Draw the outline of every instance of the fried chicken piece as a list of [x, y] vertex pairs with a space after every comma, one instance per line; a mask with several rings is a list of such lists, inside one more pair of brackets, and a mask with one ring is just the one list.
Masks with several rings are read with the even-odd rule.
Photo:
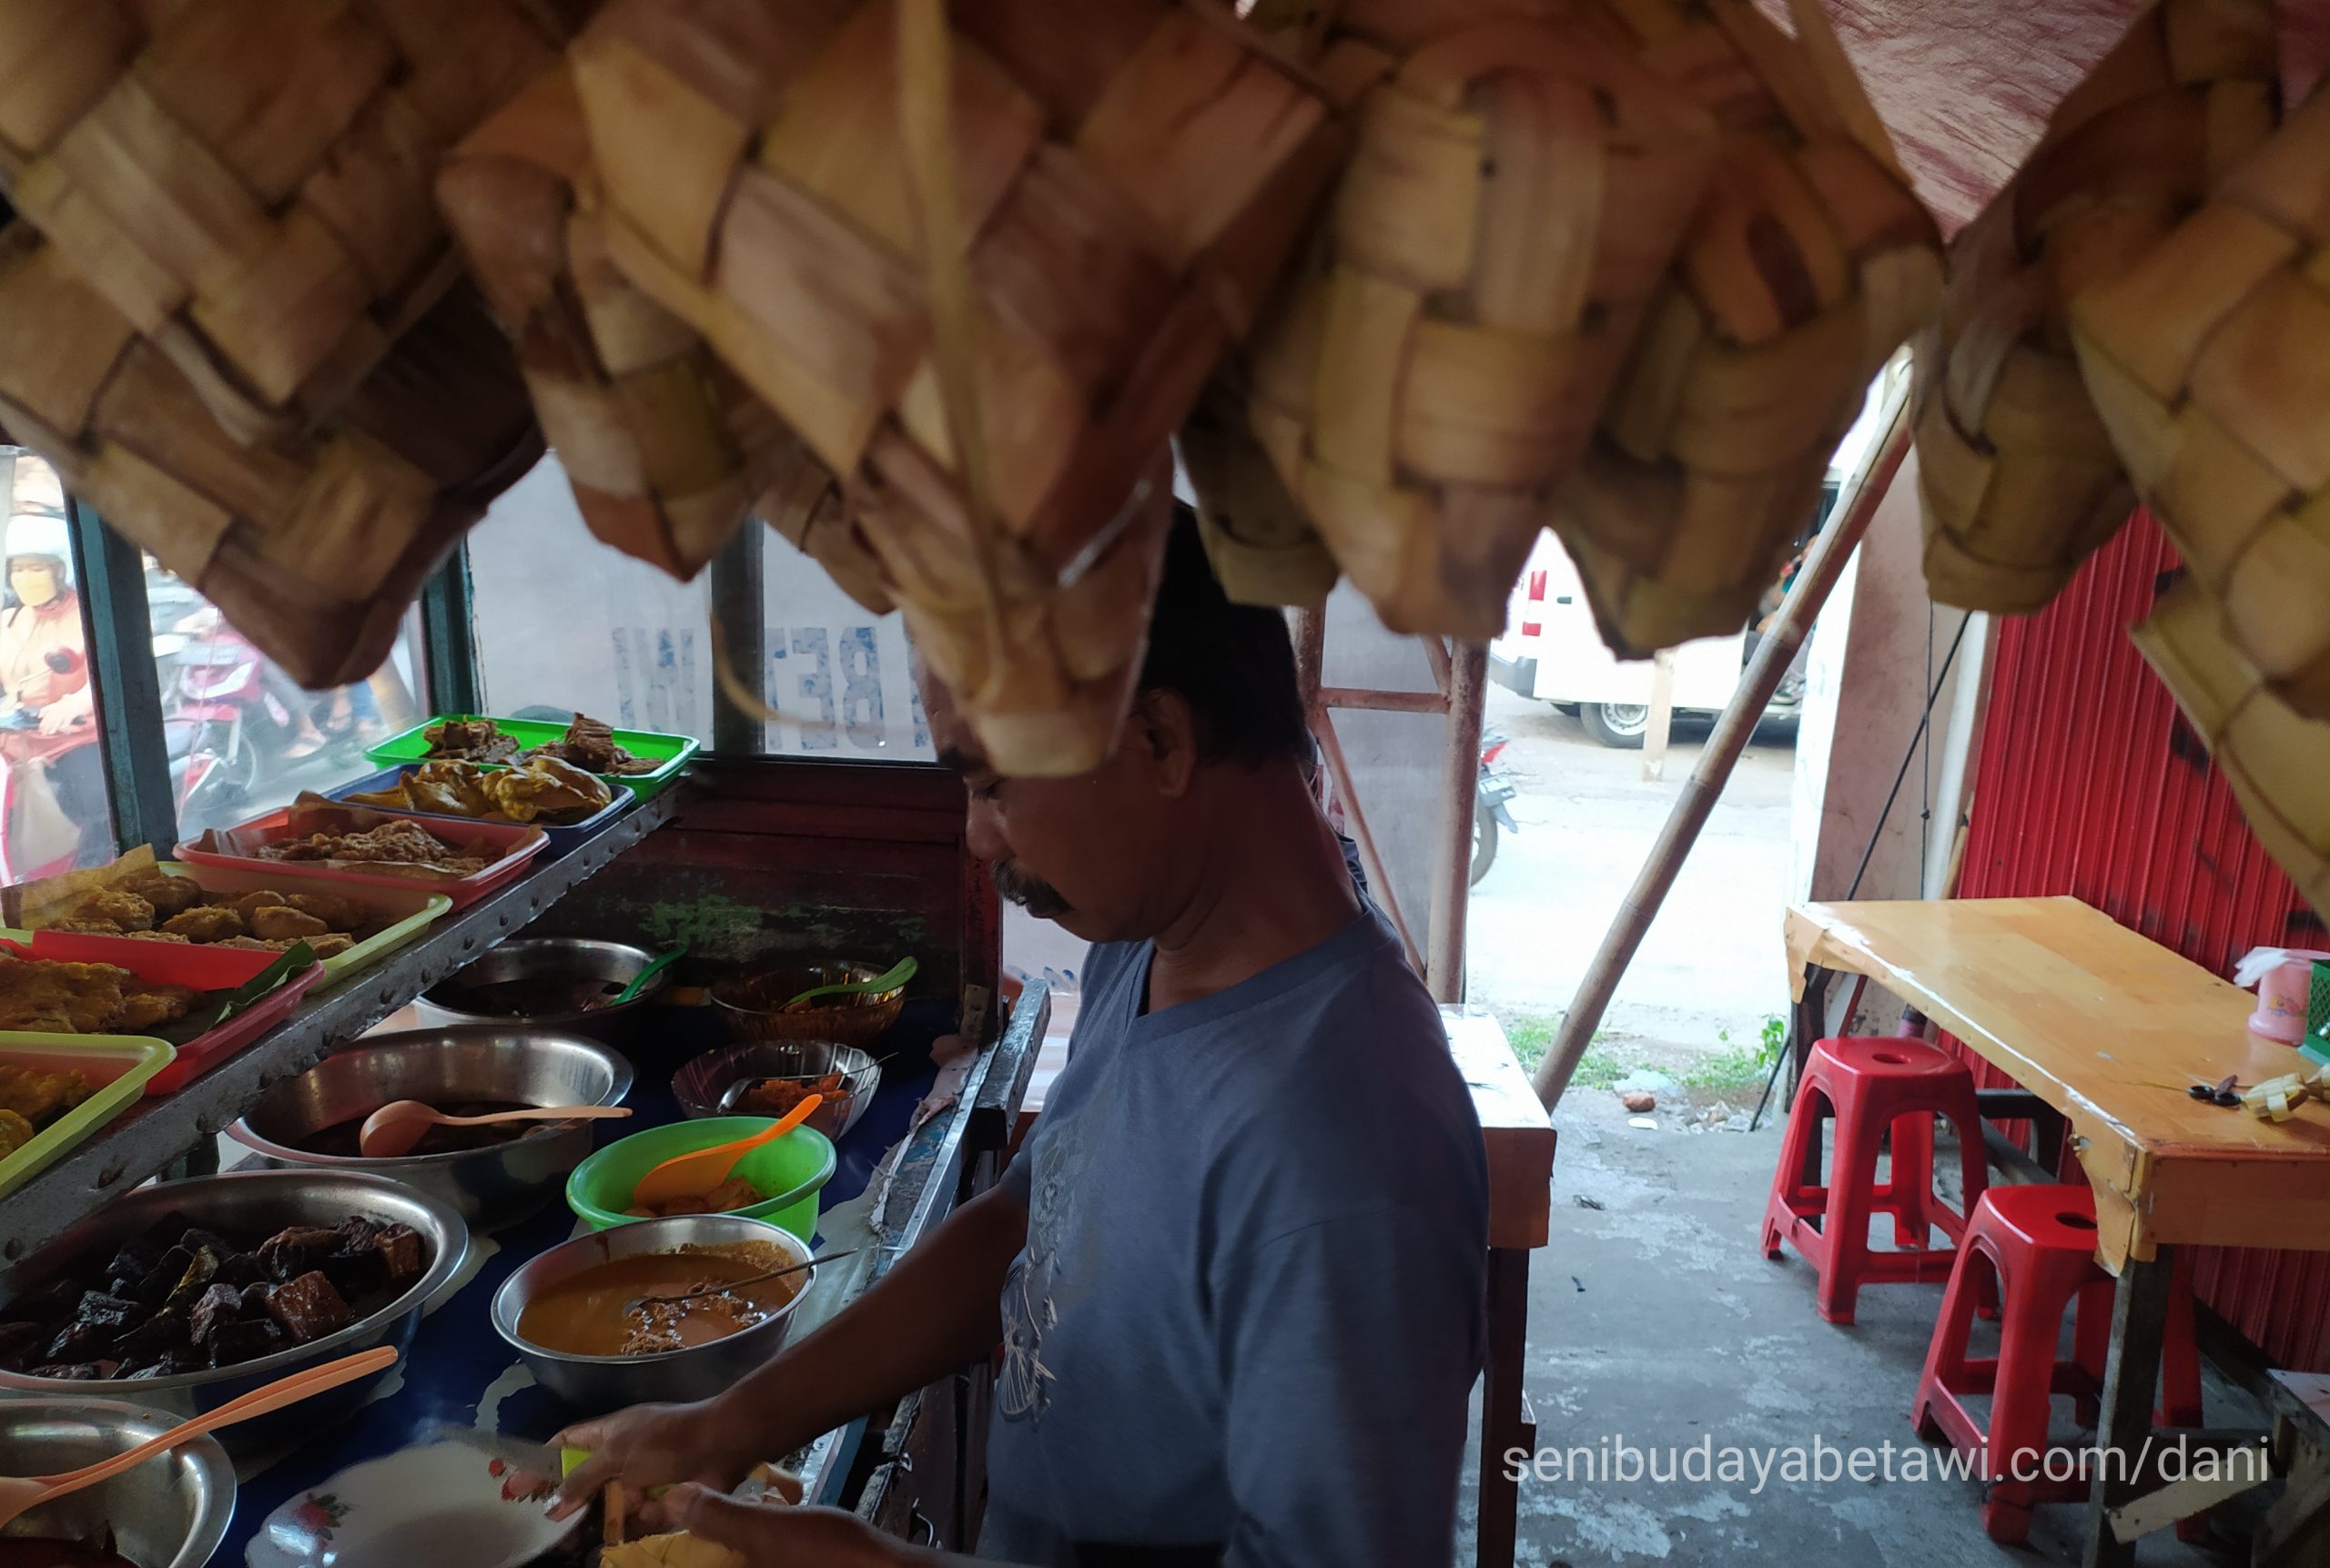
[[125, 986], [136, 983], [128, 971], [109, 965], [0, 958], [0, 1029], [77, 1033], [99, 1032], [121, 1004]]
[[329, 894], [298, 893], [287, 895], [281, 905], [323, 922], [327, 931], [350, 933], [358, 931], [367, 924], [370, 912], [362, 905], [349, 898]]
[[499, 812], [513, 822], [527, 823], [539, 818], [572, 822], [606, 806], [613, 798], [611, 786], [593, 774], [554, 757], [536, 756], [521, 766], [487, 775], [482, 788]]
[[428, 743], [427, 758], [453, 758], [483, 763], [503, 762], [518, 750], [517, 741], [501, 732], [490, 719], [451, 720], [427, 727], [422, 733]]
[[[109, 936], [118, 936], [131, 935], [109, 921], [76, 917], [56, 921], [42, 928], [60, 933]], [[137, 935], [149, 935], [142, 932]]]
[[217, 946], [227, 949], [252, 950], [279, 953], [286, 951], [293, 945], [293, 939], [267, 940], [248, 936], [238, 936], [218, 942]]
[[289, 906], [276, 905], [262, 907], [249, 913], [248, 918], [250, 935], [268, 941], [309, 938], [323, 935], [329, 929], [326, 922]]
[[287, 906], [288, 895], [271, 889], [262, 889], [233, 895], [222, 901], [226, 906], [233, 908], [248, 922], [256, 910], [265, 907]]
[[154, 906], [157, 918], [165, 919], [203, 902], [204, 889], [191, 878], [174, 875], [157, 871], [145, 871], [125, 879], [120, 885], [122, 890], [144, 898]]
[[181, 933], [161, 930], [127, 933], [124, 935], [133, 939], [177, 944], [189, 944], [190, 938]]
[[35, 1134], [35, 1129], [28, 1119], [13, 1110], [0, 1107], [0, 1158], [4, 1158], [30, 1142]]
[[204, 905], [188, 909], [167, 921], [162, 928], [165, 932], [179, 935], [195, 943], [218, 943], [245, 934], [249, 928], [243, 914], [231, 906]]
[[92, 1088], [82, 1072], [48, 1072], [0, 1063], [0, 1108], [15, 1113], [35, 1127], [42, 1126], [87, 1099]]
[[308, 938], [308, 944], [318, 961], [335, 957], [348, 951], [355, 946], [355, 938], [350, 935], [343, 933], [329, 933]]
[[114, 889], [105, 889], [89, 895], [74, 911], [73, 918], [109, 924], [119, 932], [151, 929], [155, 926], [156, 906], [139, 895]]
[[138, 988], [126, 992], [118, 1008], [107, 1025], [113, 1032], [139, 1033], [182, 1018], [190, 1007], [197, 993], [186, 987], [140, 983]]

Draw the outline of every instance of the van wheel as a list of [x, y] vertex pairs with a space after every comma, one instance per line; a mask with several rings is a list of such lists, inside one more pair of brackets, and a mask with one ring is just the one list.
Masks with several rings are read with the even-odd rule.
[[1579, 706], [1580, 723], [1588, 734], [1605, 746], [1620, 749], [1639, 749], [1643, 747], [1648, 725], [1648, 706], [1645, 704], [1618, 704], [1586, 703]]

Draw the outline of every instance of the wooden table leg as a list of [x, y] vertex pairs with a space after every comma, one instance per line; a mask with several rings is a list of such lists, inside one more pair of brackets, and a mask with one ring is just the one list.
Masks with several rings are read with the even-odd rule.
[[2091, 1492], [2089, 1534], [2083, 1559], [2084, 1568], [2134, 1568], [2136, 1543], [2121, 1543], [2112, 1533], [2107, 1512], [2143, 1492], [2144, 1482], [2134, 1465], [2152, 1435], [2173, 1275], [2173, 1249], [2163, 1246], [2151, 1261], [2128, 1260], [2118, 1279], [2097, 1439], [2097, 1468]]
[[1512, 1568], [1516, 1550], [1519, 1481], [1508, 1462], [1508, 1451], [1517, 1449], [1534, 1457], [1535, 1443], [1535, 1423], [1527, 1419], [1524, 1389], [1530, 1254], [1526, 1249], [1492, 1248], [1487, 1259], [1487, 1341], [1484, 1364], [1476, 1537], [1477, 1568]]

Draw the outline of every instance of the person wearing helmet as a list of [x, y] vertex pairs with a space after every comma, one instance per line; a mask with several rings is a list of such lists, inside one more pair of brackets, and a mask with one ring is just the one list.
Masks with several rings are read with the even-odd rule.
[[9, 520], [5, 535], [7, 592], [5, 610], [0, 610], [0, 695], [21, 714], [36, 715], [40, 733], [56, 736], [91, 721], [94, 712], [88, 677], [86, 638], [79, 600], [73, 584], [69, 535], [63, 518], [25, 512]]

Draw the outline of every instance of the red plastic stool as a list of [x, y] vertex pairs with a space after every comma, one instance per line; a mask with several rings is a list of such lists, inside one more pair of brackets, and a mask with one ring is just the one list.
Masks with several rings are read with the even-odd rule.
[[[1818, 1311], [1829, 1322], [1849, 1325], [1863, 1284], [1937, 1282], [1949, 1278], [1967, 1220], [1933, 1192], [1934, 1117], [1947, 1118], [1958, 1130], [1967, 1203], [1971, 1206], [1987, 1185], [1980, 1120], [1970, 1072], [1940, 1047], [1907, 1037], [1821, 1039], [1811, 1053], [1794, 1105], [1762, 1231], [1762, 1249], [1776, 1261], [1790, 1243], [1818, 1270]], [[1825, 1104], [1837, 1118], [1835, 1148], [1827, 1186], [1815, 1185], [1811, 1174], [1818, 1150], [1819, 1108]], [[1873, 1251], [1869, 1245], [1869, 1220], [1878, 1212], [1890, 1214], [1899, 1251]], [[1890, 1133], [1893, 1160], [1888, 1182], [1876, 1180], [1880, 1145]], [[1930, 1231], [1937, 1225], [1950, 1238], [1951, 1246], [1930, 1248]]]
[[[2072, 1395], [2082, 1421], [2092, 1425], [2099, 1411], [2113, 1304], [2114, 1281], [2095, 1260], [2097, 1235], [2093, 1194], [2088, 1187], [2047, 1185], [1991, 1189], [1980, 1199], [1963, 1239], [1923, 1374], [1912, 1419], [1920, 1436], [1978, 1456], [1988, 1488], [1982, 1519], [1987, 1534], [2004, 1544], [2025, 1542], [2034, 1505], [2085, 1500], [2090, 1492], [2084, 1472], [2051, 1480], [2047, 1463], [2052, 1395]], [[2180, 1262], [2166, 1330], [2161, 1425], [2193, 1428], [2203, 1426], [2202, 1388], [2188, 1265]], [[1995, 1360], [1969, 1360], [1968, 1351], [1977, 1306], [1993, 1288], [2001, 1306], [2001, 1341]], [[2064, 1313], [2076, 1303], [2073, 1359], [2059, 1361], [2058, 1347]], [[1965, 1408], [1964, 1396], [1990, 1397], [1988, 1427]], [[2178, 1527], [2188, 1541], [2205, 1533], [2204, 1520], [2194, 1518]]]

